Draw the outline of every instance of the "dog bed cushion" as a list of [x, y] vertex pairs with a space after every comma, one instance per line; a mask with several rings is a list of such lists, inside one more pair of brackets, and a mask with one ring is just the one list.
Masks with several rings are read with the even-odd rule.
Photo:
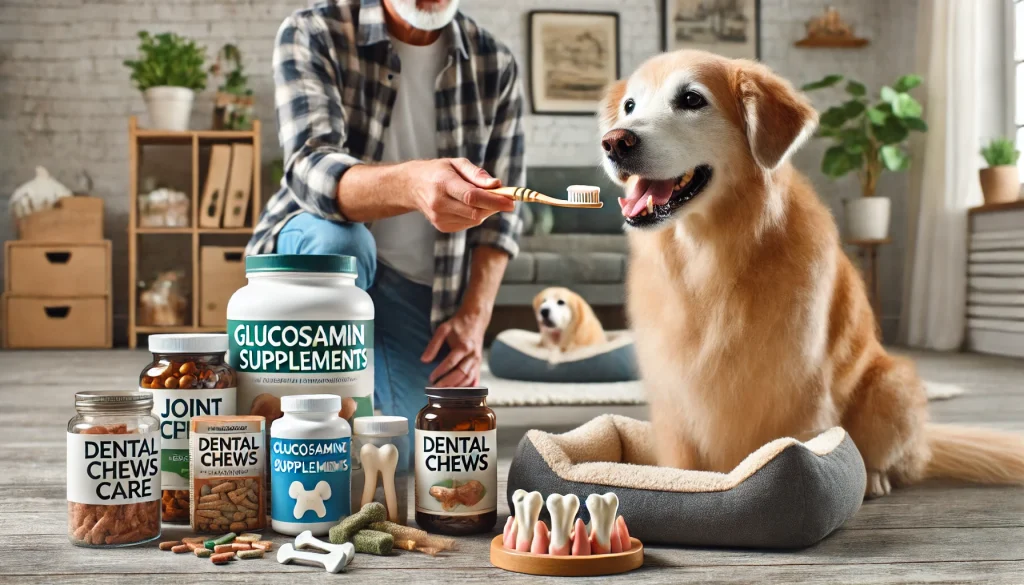
[[564, 353], [541, 346], [541, 337], [539, 333], [525, 330], [512, 329], [504, 331], [497, 336], [491, 347], [488, 360], [490, 371], [497, 377], [513, 380], [558, 383], [599, 383], [630, 381], [638, 379], [638, 373], [632, 336], [628, 331], [606, 331], [607, 341], [602, 344], [577, 348]]
[[791, 438], [779, 438], [757, 449], [728, 474], [661, 467], [655, 465], [656, 444], [650, 424], [618, 415], [603, 415], [565, 434], [555, 435], [536, 430], [529, 431], [520, 442], [508, 475], [509, 508], [514, 490], [538, 491], [546, 497], [550, 493], [576, 494], [583, 502], [588, 494], [615, 491], [631, 534], [647, 544], [765, 548], [805, 548], [826, 537], [853, 516], [862, 503], [866, 480], [863, 460], [852, 440], [841, 427], [832, 428], [804, 443]]

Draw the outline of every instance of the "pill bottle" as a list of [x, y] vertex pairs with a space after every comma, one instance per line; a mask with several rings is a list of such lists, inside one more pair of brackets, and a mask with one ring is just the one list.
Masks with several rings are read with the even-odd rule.
[[347, 421], [339, 416], [341, 397], [331, 394], [316, 395], [289, 395], [281, 398], [282, 417], [273, 422], [270, 433], [271, 489], [271, 527], [278, 533], [296, 535], [309, 529], [314, 535], [324, 535], [343, 518], [350, 515], [351, 430]]
[[417, 524], [426, 531], [452, 535], [462, 535], [493, 531], [497, 518], [497, 471], [496, 416], [486, 403], [488, 389], [481, 387], [464, 388], [426, 388], [427, 404], [418, 414], [415, 426], [415, 500]]
[[153, 395], [153, 414], [160, 419], [160, 431], [163, 454], [161, 464], [163, 521], [170, 523], [188, 523], [190, 511], [189, 494], [189, 423], [193, 416], [230, 416], [236, 414], [236, 373], [226, 362], [227, 336], [223, 334], [161, 334], [148, 336], [149, 351], [153, 354], [152, 362], [142, 370], [139, 380], [139, 390]]
[[282, 414], [280, 397], [293, 394], [334, 394], [342, 397], [341, 416], [348, 418], [373, 415], [373, 330], [374, 308], [369, 295], [355, 286], [356, 258], [339, 255], [291, 255], [269, 254], [246, 257], [246, 272], [248, 284], [235, 292], [227, 307], [227, 330], [229, 341], [229, 363], [238, 373], [238, 414], [264, 415], [269, 425]]
[[139, 392], [91, 391], [76, 393], [75, 398], [76, 415], [67, 424], [67, 479], [68, 535], [72, 544], [89, 547], [114, 547], [134, 545], [158, 539], [161, 533], [161, 452], [157, 418], [152, 415], [153, 395]]
[[[352, 510], [359, 510], [365, 502], [374, 501], [382, 503], [388, 510], [388, 520], [405, 525], [408, 521], [408, 487], [411, 476], [412, 451], [408, 429], [408, 418], [399, 416], [370, 416], [355, 419], [353, 423], [352, 470]], [[384, 474], [379, 472], [368, 478], [362, 464], [361, 456], [364, 445], [371, 445], [378, 450], [386, 445], [393, 445], [399, 454], [394, 476], [393, 506], [389, 506], [388, 499], [384, 483]]]

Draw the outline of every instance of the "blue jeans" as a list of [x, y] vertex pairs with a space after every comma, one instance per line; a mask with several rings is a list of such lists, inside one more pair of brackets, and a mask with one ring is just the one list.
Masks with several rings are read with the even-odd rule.
[[426, 403], [424, 389], [429, 381], [429, 375], [447, 353], [447, 348], [443, 349], [434, 362], [424, 364], [419, 359], [433, 334], [430, 322], [432, 291], [430, 287], [412, 282], [385, 265], [377, 263], [375, 239], [367, 227], [360, 223], [341, 224], [322, 219], [308, 213], [301, 213], [287, 222], [277, 237], [276, 252], [283, 254], [341, 254], [357, 258], [358, 273], [356, 285], [370, 294], [375, 307], [374, 372], [374, 403], [384, 414], [407, 417], [412, 434], [417, 413]]

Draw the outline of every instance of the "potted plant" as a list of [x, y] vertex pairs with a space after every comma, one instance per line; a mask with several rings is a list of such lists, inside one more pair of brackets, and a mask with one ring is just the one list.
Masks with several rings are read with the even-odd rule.
[[239, 49], [234, 44], [225, 44], [218, 53], [215, 63], [210, 68], [210, 73], [216, 77], [222, 76], [225, 64], [231, 65], [232, 69], [225, 74], [223, 81], [216, 94], [213, 127], [218, 130], [246, 130], [252, 127], [254, 104], [253, 93], [247, 84], [247, 77], [244, 73]]
[[981, 149], [981, 153], [989, 167], [978, 170], [985, 204], [1003, 203], [1017, 200], [1020, 192], [1020, 184], [1017, 165], [1017, 161], [1020, 155], [1013, 142], [1004, 138], [998, 138], [991, 141], [988, 146]]
[[140, 30], [139, 60], [125, 60], [123, 64], [132, 71], [131, 78], [137, 88], [144, 93], [151, 128], [170, 130], [188, 130], [189, 123], [195, 92], [206, 87], [205, 49], [198, 46], [192, 41], [173, 33], [151, 34]]
[[[844, 86], [849, 99], [840, 105], [829, 108], [821, 115], [818, 136], [830, 139], [834, 144], [825, 151], [820, 169], [828, 177], [836, 179], [855, 171], [859, 177], [862, 197], [846, 201], [845, 213], [847, 237], [851, 240], [881, 240], [888, 237], [891, 204], [888, 198], [876, 196], [877, 181], [884, 170], [899, 172], [909, 168], [910, 158], [906, 145], [910, 131], [927, 132], [927, 125], [922, 119], [922, 105], [907, 92], [922, 83], [922, 77], [915, 75], [901, 76], [892, 86], [882, 86], [877, 99], [869, 99], [865, 85], [852, 79]], [[833, 86], [845, 78], [841, 75], [829, 75], [822, 79], [803, 86], [802, 90], [809, 91]]]

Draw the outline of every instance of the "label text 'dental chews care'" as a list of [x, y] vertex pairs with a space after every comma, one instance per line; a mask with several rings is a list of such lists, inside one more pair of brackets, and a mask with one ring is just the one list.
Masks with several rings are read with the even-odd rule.
[[92, 504], [119, 504], [155, 500], [160, 495], [159, 468], [160, 457], [159, 436], [154, 432], [123, 437], [92, 438], [88, 435], [74, 434], [69, 437], [69, 471], [68, 496], [71, 501]]
[[232, 361], [238, 371], [265, 372], [352, 372], [366, 369], [369, 361], [368, 345], [372, 347], [372, 322], [359, 321], [320, 323], [294, 322], [251, 322], [237, 321], [230, 324]]

